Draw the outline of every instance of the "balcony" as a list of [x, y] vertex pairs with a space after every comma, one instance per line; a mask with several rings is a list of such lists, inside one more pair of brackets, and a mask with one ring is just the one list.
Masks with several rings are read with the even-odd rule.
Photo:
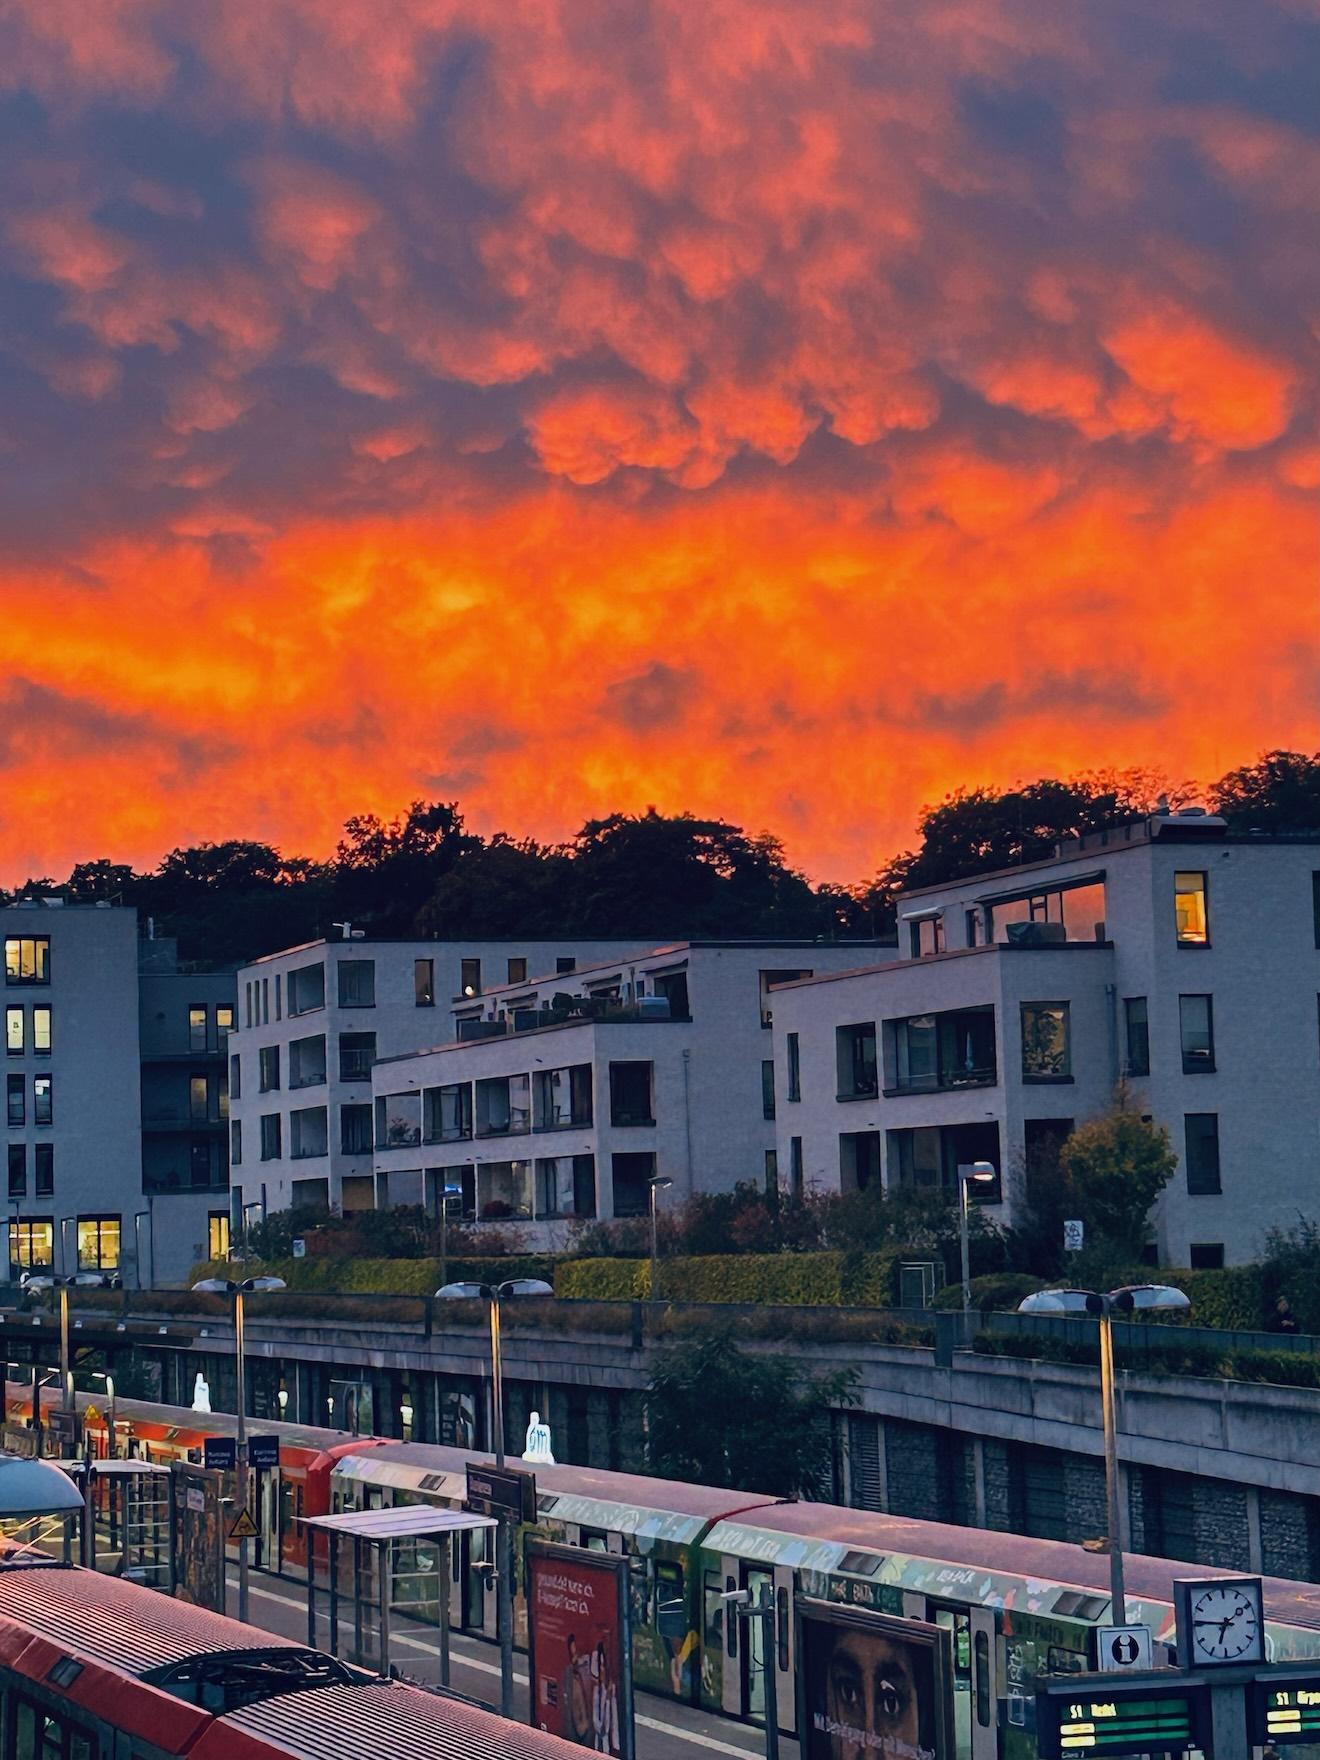
[[993, 1007], [985, 1006], [910, 1017], [886, 1023], [886, 1097], [940, 1093], [995, 1086], [998, 1080]]

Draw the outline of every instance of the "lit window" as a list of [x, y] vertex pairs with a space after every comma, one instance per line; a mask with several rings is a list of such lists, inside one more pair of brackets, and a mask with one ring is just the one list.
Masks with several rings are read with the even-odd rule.
[[50, 1126], [53, 1121], [53, 1089], [52, 1078], [48, 1076], [36, 1076], [33, 1081], [33, 1123], [38, 1126]]
[[205, 1052], [207, 1048], [207, 1031], [208, 1027], [207, 1010], [204, 1005], [193, 1005], [188, 1010], [189, 1048], [190, 1052]]
[[34, 1053], [39, 1056], [49, 1056], [52, 1049], [52, 1011], [48, 1005], [35, 1005], [32, 1010], [32, 1045]]
[[6, 1053], [11, 1056], [23, 1056], [25, 1049], [25, 1010], [21, 1005], [5, 1007]]
[[79, 1270], [113, 1271], [118, 1269], [120, 1254], [121, 1218], [117, 1215], [79, 1217], [77, 1221], [77, 1242]]
[[482, 990], [481, 963], [480, 958], [468, 958], [461, 961], [461, 994], [466, 997], [474, 997], [480, 995]]
[[205, 1074], [195, 1074], [190, 1077], [189, 1086], [189, 1102], [190, 1118], [193, 1123], [205, 1123], [208, 1115], [208, 1082]]
[[224, 1210], [208, 1213], [208, 1258], [213, 1261], [226, 1259], [229, 1253], [230, 1241], [230, 1217]]
[[215, 1009], [217, 1038], [222, 1043], [235, 1030], [235, 1011], [232, 1005], [218, 1004]]
[[1207, 893], [1207, 875], [1203, 872], [1177, 872], [1175, 876], [1175, 907], [1178, 947], [1205, 946], [1209, 944]]
[[47, 984], [50, 980], [50, 946], [48, 937], [12, 937], [5, 940], [5, 975], [7, 984]]
[[414, 971], [415, 1007], [433, 1007], [435, 1002], [434, 971], [434, 960], [428, 959], [415, 959]]
[[1064, 1080], [1071, 1075], [1070, 1057], [1069, 1004], [1062, 1003], [1024, 1003], [1021, 1008], [1022, 1052], [1022, 1074], [1025, 1081]]
[[16, 1220], [11, 1226], [11, 1260], [15, 1266], [31, 1270], [51, 1268], [53, 1260], [53, 1248], [54, 1228], [53, 1219]]

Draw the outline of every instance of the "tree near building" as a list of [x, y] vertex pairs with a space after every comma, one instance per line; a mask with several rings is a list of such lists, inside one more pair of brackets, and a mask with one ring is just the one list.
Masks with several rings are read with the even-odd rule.
[[855, 1403], [856, 1371], [849, 1369], [812, 1377], [786, 1358], [741, 1350], [726, 1331], [694, 1337], [661, 1352], [655, 1361], [646, 1400], [649, 1470], [661, 1477], [789, 1497], [818, 1496], [832, 1466], [830, 1409]]
[[1058, 1160], [1061, 1195], [1067, 1215], [1084, 1221], [1089, 1245], [1107, 1248], [1130, 1264], [1137, 1262], [1148, 1237], [1150, 1211], [1179, 1164], [1167, 1129], [1142, 1113], [1125, 1084], [1120, 1084], [1107, 1111], [1079, 1126], [1062, 1145]]

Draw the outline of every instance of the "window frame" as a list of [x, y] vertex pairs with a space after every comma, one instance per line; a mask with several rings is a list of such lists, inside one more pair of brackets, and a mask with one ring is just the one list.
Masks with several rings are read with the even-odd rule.
[[[1174, 891], [1175, 940], [1178, 950], [1194, 950], [1207, 949], [1212, 946], [1212, 936], [1210, 920], [1209, 887], [1209, 870], [1183, 870], [1174, 871], [1173, 881]], [[1185, 878], [1198, 878], [1201, 882], [1199, 892], [1202, 902], [1201, 911], [1205, 932], [1201, 939], [1186, 939], [1178, 928], [1178, 897], [1190, 895], [1187, 888], [1179, 888], [1179, 880]]]
[[[1183, 1075], [1216, 1073], [1216, 1059], [1213, 998], [1213, 993], [1196, 992], [1179, 994], [1180, 1057]], [[1204, 1056], [1189, 1055], [1187, 1011], [1185, 1004], [1205, 1002], [1205, 1036], [1207, 1043]]]
[[[35, 1128], [53, 1128], [53, 1077], [48, 1074], [37, 1074], [32, 1077], [32, 1121]], [[41, 1092], [44, 1087], [44, 1106]]]
[[[78, 1269], [105, 1272], [118, 1271], [122, 1260], [123, 1242], [123, 1219], [121, 1213], [82, 1213], [75, 1218], [75, 1249]], [[88, 1259], [84, 1252], [83, 1231], [85, 1227], [95, 1228], [96, 1254], [94, 1262]], [[103, 1235], [112, 1228], [115, 1242], [113, 1259], [107, 1261]]]
[[[6, 987], [45, 987], [50, 985], [51, 945], [49, 936], [21, 935], [4, 936], [5, 982]], [[23, 963], [22, 948], [30, 944], [32, 948], [32, 975], [23, 975], [22, 968]], [[10, 947], [18, 948], [14, 974], [11, 976]]]
[[[260, 1114], [260, 1158], [263, 1162], [283, 1159], [282, 1124], [282, 1116], [279, 1112]], [[273, 1139], [274, 1148], [269, 1146]]]
[[[374, 1008], [376, 1004], [376, 962], [374, 958], [338, 958], [336, 962], [336, 992], [337, 1006], [342, 1009], [357, 1009]], [[345, 995], [345, 975], [349, 970], [369, 972], [369, 998], [365, 1000]]]
[[188, 1008], [188, 1031], [189, 1039], [188, 1050], [190, 1055], [205, 1054], [209, 1048], [209, 1011], [205, 1003], [191, 1003]]
[[[1123, 1014], [1123, 1069], [1126, 1076], [1140, 1079], [1149, 1077], [1151, 1073], [1149, 999], [1147, 995], [1122, 998]], [[1140, 1024], [1144, 1037], [1145, 1055], [1140, 1067], [1132, 1061], [1132, 1029], [1131, 1008], [1140, 1003], [1144, 1017]]]
[[[53, 1010], [50, 1004], [34, 1004], [31, 1009], [30, 1037], [31, 1045], [31, 1054], [35, 1057], [45, 1058], [53, 1055]], [[38, 1025], [39, 1017], [45, 1017], [45, 1044], [40, 1043], [41, 1037]]]
[[[1222, 1157], [1219, 1130], [1219, 1112], [1189, 1112], [1184, 1114], [1184, 1187], [1188, 1196], [1217, 1196], [1223, 1193], [1222, 1170]], [[1213, 1120], [1214, 1131], [1206, 1134], [1199, 1141], [1213, 1144], [1214, 1151], [1213, 1184], [1202, 1183], [1203, 1177], [1198, 1167], [1198, 1183], [1193, 1185], [1193, 1158], [1190, 1146], [1192, 1140], [1189, 1134], [1189, 1127], [1193, 1120]]]
[[[12, 1057], [24, 1057], [27, 1053], [28, 1028], [26, 1005], [20, 1004], [6, 1004], [5, 1011], [6, 1041], [6, 1055]], [[18, 1026], [17, 1042], [15, 1042], [12, 1030], [12, 1024], [16, 1019]]]
[[[1070, 1000], [1057, 998], [1023, 1000], [1019, 1001], [1020, 1080], [1025, 1085], [1057, 1085], [1073, 1083], [1071, 1017]], [[1060, 1010], [1063, 1018], [1063, 1069], [1056, 1072], [1029, 1072], [1027, 1065], [1027, 1014], [1029, 1010]]]
[[54, 1197], [54, 1144], [50, 1142], [38, 1142], [33, 1147], [33, 1162], [32, 1169], [34, 1198]]
[[436, 1006], [435, 981], [435, 958], [414, 958], [414, 1006], [432, 1008]]

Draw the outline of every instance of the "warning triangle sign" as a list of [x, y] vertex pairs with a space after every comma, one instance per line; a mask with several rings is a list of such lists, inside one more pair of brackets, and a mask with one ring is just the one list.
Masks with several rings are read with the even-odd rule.
[[227, 1536], [230, 1541], [253, 1539], [258, 1536], [258, 1529], [249, 1511], [243, 1507], [234, 1517], [227, 1530]]

